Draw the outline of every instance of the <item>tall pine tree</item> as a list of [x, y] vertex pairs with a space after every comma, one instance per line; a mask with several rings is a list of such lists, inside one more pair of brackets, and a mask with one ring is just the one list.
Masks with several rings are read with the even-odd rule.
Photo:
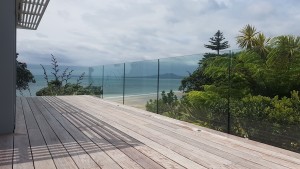
[[216, 50], [218, 55], [219, 55], [219, 51], [230, 47], [230, 46], [227, 41], [222, 42], [225, 38], [224, 36], [223, 38], [223, 33], [219, 30], [215, 33], [214, 37], [211, 37], [209, 43], [211, 44], [209, 45], [205, 45], [203, 46], [212, 50]]

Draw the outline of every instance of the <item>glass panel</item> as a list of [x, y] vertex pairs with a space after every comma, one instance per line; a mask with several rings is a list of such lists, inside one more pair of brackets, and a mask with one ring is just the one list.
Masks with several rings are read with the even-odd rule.
[[128, 105], [138, 108], [146, 110], [146, 105], [148, 100], [153, 99], [151, 100], [157, 99], [157, 87], [158, 65], [158, 61], [156, 60], [151, 60], [149, 61], [144, 61], [138, 62], [126, 63], [126, 68], [125, 95], [125, 104]]
[[224, 53], [219, 56], [213, 54], [197, 55], [170, 58], [160, 59], [160, 84], [159, 89], [160, 93], [159, 108], [159, 113], [171, 117], [214, 129], [226, 132], [227, 130], [228, 99], [228, 69], [229, 59], [228, 54]]
[[[27, 67], [31, 72], [33, 75], [35, 79], [36, 83], [30, 83], [29, 85], [30, 91], [27, 90], [20, 93], [20, 91], [16, 91], [18, 96], [23, 94], [23, 96], [36, 96], [36, 92], [37, 92], [43, 88], [47, 87], [47, 81], [46, 81], [43, 69], [41, 65], [36, 65], [28, 64]], [[89, 84], [89, 76], [88, 78], [89, 71], [88, 67], [68, 66], [63, 66], [59, 65], [58, 70], [59, 70], [57, 74], [59, 76], [59, 80], [61, 80], [64, 72], [67, 68], [66, 76], [67, 75], [69, 71], [74, 70], [71, 72], [70, 79], [66, 82], [70, 83], [75, 84], [77, 83], [77, 79], [84, 73], [83, 79], [81, 80], [80, 81], [80, 85], [86, 88]], [[54, 72], [52, 68], [54, 67], [51, 65], [43, 65], [46, 71], [48, 79], [49, 82], [55, 79], [53, 74], [50, 72]], [[65, 80], [63, 80], [63, 85], [65, 84]]]
[[124, 68], [124, 64], [114, 64], [112, 65], [105, 65], [104, 68], [104, 79], [103, 94], [103, 98], [109, 100], [114, 101], [119, 103], [123, 103], [123, 84]]
[[204, 56], [201, 55], [192, 55], [188, 56], [184, 56], [160, 59], [160, 74], [159, 76], [160, 80], [159, 84], [160, 82], [159, 88], [161, 93], [163, 91], [168, 92], [171, 90], [178, 93], [179, 92], [179, 88], [181, 85], [181, 80], [183, 80], [183, 78], [187, 76], [195, 70], [197, 69], [199, 60]]
[[89, 67], [89, 77], [88, 75], [89, 88], [92, 92], [91, 94], [98, 97], [102, 98], [103, 81], [103, 66], [96, 66], [94, 67]]
[[[47, 83], [45, 79], [44, 80], [44, 75], [43, 70], [41, 66], [42, 65], [36, 65], [28, 64], [27, 67], [33, 75], [36, 82], [37, 83], [29, 83], [29, 89], [31, 90], [27, 90], [20, 92], [18, 89], [16, 92], [17, 96], [23, 95], [24, 96], [36, 96], [36, 92], [43, 88], [47, 86]], [[50, 65], [46, 65], [44, 66], [47, 72], [49, 72], [51, 71], [51, 67]]]

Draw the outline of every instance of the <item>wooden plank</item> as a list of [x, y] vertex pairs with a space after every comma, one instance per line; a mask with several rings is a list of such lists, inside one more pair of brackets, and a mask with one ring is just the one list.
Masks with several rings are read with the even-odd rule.
[[[235, 152], [235, 155], [239, 156], [237, 157], [229, 154], [220, 154], [220, 151], [218, 151], [215, 149], [211, 149], [212, 147], [209, 149], [209, 146], [207, 147], [204, 145], [201, 147], [198, 146], [198, 144], [194, 144], [194, 147], [198, 147], [202, 149], [208, 150], [206, 151], [208, 152], [212, 152], [210, 151], [214, 150], [214, 153], [222, 157], [224, 157], [228, 158], [232, 161], [235, 161], [235, 163], [244, 164], [245, 167], [252, 167], [252, 169], [254, 164], [255, 166], [253, 167], [257, 168], [261, 168], [268, 167], [268, 166], [274, 168], [284, 168], [284, 166], [278, 165], [274, 163], [270, 163], [269, 161], [263, 161], [259, 159], [258, 160], [254, 158], [252, 159], [251, 160], [251, 156], [244, 153], [244, 154], [239, 152]], [[144, 119], [131, 119], [131, 121], [136, 121], [138, 122]], [[257, 165], [255, 165], [255, 162], [258, 161], [259, 163], [260, 164], [264, 166], [264, 167]], [[126, 114], [126, 119], [130, 119], [130, 114]], [[188, 148], [191, 143], [190, 141], [189, 144], [188, 144], [183, 147]], [[246, 161], [250, 159], [253, 163], [248, 163], [250, 162]], [[114, 117], [117, 118], [122, 114], [118, 114], [119, 115]], [[240, 156], [242, 156], [243, 154], [244, 159], [239, 157]], [[166, 136], [166, 133], [163, 133], [164, 136]], [[113, 111], [109, 113], [112, 115]], [[181, 141], [185, 141], [183, 138]], [[147, 132], [150, 133], [151, 133], [151, 131]], [[124, 117], [121, 119], [124, 119], [125, 115]], [[159, 136], [159, 133], [157, 133], [158, 135]], [[158, 138], [155, 139], [159, 139], [159, 137]], [[227, 151], [230, 152], [230, 150]], [[249, 159], [246, 158], [248, 157]], [[143, 125], [142, 123], [141, 125]], [[181, 142], [180, 144], [182, 144]], [[191, 149], [192, 151], [192, 148]], [[237, 161], [238, 160], [240, 161]]]
[[51, 106], [47, 103], [41, 98], [36, 98], [35, 101], [36, 103], [38, 100], [39, 106], [44, 106], [40, 108], [44, 113], [49, 114], [46, 116], [52, 115], [58, 122], [64, 126], [64, 127], [77, 142], [86, 152], [86, 153], [90, 155], [97, 164], [102, 168], [118, 169], [121, 168], [118, 164], [114, 161], [91, 140], [72, 124], [68, 121], [57, 111]]
[[[132, 137], [129, 139], [128, 140], [129, 135], [126, 134], [126, 137], [123, 133], [117, 132], [116, 133], [116, 128], [112, 127], [105, 127], [107, 131], [111, 133], [115, 136], [121, 139], [127, 143], [128, 144], [132, 146], [136, 149], [141, 152], [161, 165], [165, 168], [170, 168], [168, 169], [174, 168], [179, 169], [183, 169], [184, 167], [173, 161], [169, 159], [153, 149], [149, 147], [137, 140]], [[133, 138], [137, 144], [133, 142], [132, 141]]]
[[[288, 157], [283, 157], [278, 155], [278, 153], [275, 153], [277, 156], [273, 156], [274, 153], [271, 154], [269, 153], [265, 153], [265, 151], [260, 149], [260, 151], [256, 150], [258, 148], [252, 148], [252, 149], [247, 147], [248, 143], [243, 143], [243, 145], [237, 144], [236, 143], [234, 139], [222, 138], [218, 137], [217, 139], [215, 138], [211, 138], [207, 136], [208, 132], [196, 132], [196, 133], [190, 130], [186, 130], [186, 128], [181, 128], [177, 129], [171, 128], [160, 120], [155, 118], [144, 118], [141, 114], [139, 117], [135, 116], [139, 121], [142, 120], [147, 120], [148, 123], [152, 123], [161, 128], [163, 128], [170, 131], [173, 131], [173, 133], [178, 133], [179, 130], [183, 132], [179, 133], [187, 139], [191, 138], [196, 138], [193, 140], [198, 142], [201, 141], [201, 143], [211, 145], [209, 146], [215, 147], [219, 147], [220, 150], [224, 150], [228, 151], [235, 152], [236, 155], [245, 155], [249, 154], [251, 158], [252, 155], [256, 158], [252, 158], [252, 161], [260, 161], [260, 159], [264, 159], [265, 160], [260, 163], [266, 163], [267, 166], [274, 165], [271, 163], [276, 163], [274, 167], [279, 165], [283, 165], [288, 167], [295, 168], [299, 167], [299, 159], [292, 158]], [[199, 135], [202, 134], [202, 138], [196, 137], [195, 136], [195, 134]], [[211, 136], [220, 136], [210, 133], [208, 134]], [[117, 109], [122, 109], [119, 107], [117, 107]], [[234, 141], [234, 143], [231, 142]], [[222, 147], [219, 146], [222, 145]], [[193, 135], [190, 134], [192, 133]], [[273, 146], [268, 146], [271, 147]], [[258, 158], [259, 160], [256, 159]]]
[[[142, 153], [138, 151], [129, 144], [128, 144], [114, 135], [104, 130], [100, 127], [84, 118], [78, 118], [77, 115], [79, 114], [72, 113], [71, 115], [82, 123], [87, 127], [91, 125], [95, 126], [90, 128], [99, 135], [110, 142], [110, 143], [120, 150], [129, 157], [139, 164], [144, 168], [161, 168], [163, 167], [153, 161]], [[135, 140], [131, 140], [133, 143], [134, 141], [137, 142]], [[138, 143], [135, 143], [135, 145], [138, 145]], [[124, 132], [123, 135], [126, 135]]]
[[[92, 129], [85, 128], [85, 130], [92, 134], [95, 137], [89, 138], [92, 139], [94, 143], [95, 143], [101, 148], [123, 168], [131, 168], [135, 169], [135, 168], [139, 169], [143, 168], [140, 165], [130, 158], [120, 150], [114, 145], [109, 142], [104, 138], [100, 136], [91, 130]], [[56, 108], [58, 107], [53, 105], [53, 104], [54, 103], [49, 101], [48, 103], [52, 105], [52, 106]], [[86, 134], [89, 134], [84, 131], [82, 131]], [[75, 125], [76, 125], [76, 123], [72, 123]], [[47, 100], [46, 97], [45, 100]], [[67, 119], [70, 120], [72, 119]]]
[[26, 99], [27, 98], [21, 97], [22, 105], [27, 128], [31, 147], [32, 155], [34, 161], [34, 165], [35, 169], [55, 169], [56, 167], [53, 160], [46, 143], [42, 135], [34, 118], [30, 108]]
[[[300, 167], [299, 164], [293, 162], [288, 159], [283, 159], [279, 158], [246, 148], [232, 143], [231, 140], [226, 140], [218, 138], [211, 139], [211, 137], [207, 136], [207, 132], [201, 132], [193, 133], [194, 135], [189, 134], [186, 130], [179, 130], [173, 131], [163, 127], [158, 124], [154, 125], [153, 124], [149, 124], [148, 126], [156, 130], [158, 130], [166, 134], [175, 136], [175, 137], [185, 141], [191, 144], [196, 146], [200, 146], [201, 144], [206, 145], [227, 151], [230, 151], [237, 155], [240, 154], [240, 156], [246, 159], [250, 159], [253, 161], [257, 161], [261, 163], [265, 163], [265, 165], [272, 166], [274, 165], [272, 163], [276, 164], [276, 166], [284, 166], [292, 168], [296, 168]], [[219, 141], [214, 141], [217, 140]], [[206, 148], [205, 146], [204, 149]]]
[[[159, 157], [163, 156], [162, 155], [158, 156], [158, 161], [159, 162], [167, 168], [182, 168], [182, 167], [175, 163], [175, 165], [174, 166], [174, 161], [166, 158], [169, 157], [175, 157], [176, 161], [182, 161], [187, 162], [187, 166], [190, 168], [201, 168], [201, 166], [197, 165], [196, 165], [191, 161], [190, 161], [179, 155], [173, 152], [168, 149], [161, 146], [153, 142], [154, 144], [151, 145], [151, 147], [155, 147], [157, 149], [158, 146], [160, 150], [163, 149], [163, 154], [167, 157], [163, 157], [161, 160]], [[157, 151], [156, 154], [159, 154]], [[153, 150], [150, 151], [153, 152]], [[149, 141], [151, 142], [150, 139]], [[127, 131], [126, 132], [127, 134]]]
[[29, 169], [33, 169], [34, 167], [32, 156], [30, 143], [26, 125], [22, 106], [21, 99], [17, 96], [16, 103], [16, 122], [14, 138], [14, 153], [13, 168], [16, 169], [25, 169], [23, 168]]
[[[118, 114], [118, 116], [112, 115], [114, 113], [110, 112], [106, 112], [115, 119], [118, 119], [120, 124], [121, 124], [127, 127], [148, 138], [159, 143], [160, 144], [176, 152], [208, 168], [228, 168], [229, 165], [232, 168], [236, 167], [239, 168], [243, 168], [243, 166], [236, 165], [238, 164], [236, 163], [232, 163], [232, 161], [230, 161], [210, 153], [210, 152], [202, 150], [185, 143], [186, 142], [181, 142], [174, 137], [169, 137], [165, 135], [162, 135], [161, 133], [154, 130], [149, 129], [143, 126], [143, 124], [139, 124], [139, 121], [130, 120], [130, 116], [126, 116], [126, 117], [126, 120], [122, 120], [125, 118], [125, 115], [123, 118], [122, 115]], [[249, 166], [258, 168], [265, 168], [251, 163], [247, 165]], [[230, 160], [235, 160], [239, 162], [244, 162], [241, 160], [237, 160], [233, 158]], [[129, 122], [131, 122], [134, 121], [136, 125], [133, 125]], [[122, 118], [120, 119], [117, 118]]]
[[[33, 112], [28, 113], [28, 121], [27, 123], [28, 127], [28, 131], [33, 130], [34, 134], [29, 137], [33, 139], [39, 138], [38, 143], [39, 145], [32, 146], [32, 151], [34, 157], [35, 152], [39, 158], [39, 156], [43, 157], [45, 152], [43, 151], [49, 150], [50, 153], [52, 157], [56, 167], [60, 169], [67, 169], [78, 168], [70, 156], [51, 128], [43, 117], [32, 103], [32, 101], [28, 97], [28, 101], [31, 111]], [[40, 141], [41, 137], [42, 137], [45, 142]], [[42, 163], [42, 167], [47, 167], [46, 165]], [[47, 157], [49, 158], [48, 156], [48, 152], [46, 152]], [[35, 165], [36, 163], [36, 159], [34, 159]], [[26, 118], [26, 113], [25, 116]]]
[[[85, 125], [77, 119], [69, 114], [64, 113], [63, 115], [67, 117], [71, 122], [72, 120], [72, 123], [77, 124], [75, 125], [79, 128], [85, 127], [84, 130], [87, 130], [87, 126], [92, 124], [92, 123], [90, 124], [88, 123]], [[169, 162], [165, 161], [163, 161], [165, 162], [161, 164], [167, 167], [165, 168], [183, 168], [177, 164], [172, 164], [168, 161]], [[155, 158], [158, 158], [162, 159], [165, 158], [161, 156], [161, 154], [157, 153], [157, 152], [152, 155], [154, 156], [155, 154]], [[137, 146], [140, 147], [146, 147], [144, 146], [138, 145], [139, 144], [135, 143], [131, 146], [134, 146], [136, 148]], [[159, 168], [154, 164], [155, 165], [150, 165], [151, 168]], [[97, 137], [99, 135], [95, 134], [92, 134], [93, 137]], [[139, 158], [141, 159], [138, 159], [139, 161], [143, 160], [140, 156]], [[67, 108], [67, 106], [64, 106], [62, 107]], [[90, 133], [94, 131], [90, 130]], [[102, 138], [101, 135], [99, 139]], [[71, 110], [72, 112], [75, 110]], [[93, 130], [96, 132], [98, 131]], [[150, 151], [148, 150], [149, 151], [148, 153], [148, 155]], [[50, 102], [53, 103], [53, 101]], [[70, 110], [72, 108], [71, 106]], [[74, 113], [71, 114], [74, 115]], [[138, 155], [140, 154], [139, 152]], [[57, 107], [56, 105], [55, 107]], [[122, 148], [121, 149], [122, 151]], [[153, 153], [153, 150], [152, 151]]]
[[[162, 122], [152, 118], [148, 118], [147, 117], [148, 123], [150, 119], [153, 126], [154, 127], [158, 126], [159, 128], [156, 128], [156, 130], [160, 130], [161, 127], [162, 128], [185, 137], [187, 139], [191, 139], [192, 137], [194, 141], [200, 142], [204, 144], [207, 144], [213, 147], [219, 147], [219, 149], [229, 151], [239, 151], [234, 154], [251, 154], [249, 155], [254, 156], [257, 158], [261, 159], [261, 158], [268, 161], [279, 164], [284, 164], [285, 166], [292, 167], [292, 168], [299, 167], [299, 162], [296, 162], [295, 159], [291, 158], [285, 158], [281, 159], [281, 157], [275, 157], [270, 154], [265, 154], [263, 150], [262, 152], [248, 148], [246, 148], [248, 144], [249, 143], [244, 143], [244, 147], [239, 144], [234, 143], [231, 141], [235, 141], [235, 140], [227, 138], [221, 137], [219, 135], [211, 134], [213, 133], [203, 131], [199, 132], [195, 132], [190, 129], [182, 128], [180, 128], [174, 129], [164, 125], [163, 124]], [[145, 121], [145, 118], [141, 119]], [[218, 136], [213, 138], [212, 136]], [[219, 146], [222, 145], [222, 147]]]
[[[275, 153], [270, 151], [259, 148], [253, 146], [249, 148], [249, 143], [238, 143], [238, 145], [234, 139], [233, 139], [221, 137], [218, 135], [213, 134], [209, 132], [195, 132], [190, 130], [186, 130], [186, 128], [182, 128], [174, 130], [163, 125], [162, 126], [163, 123], [155, 121], [155, 125], [157, 126], [157, 125], [163, 128], [173, 132], [184, 136], [188, 138], [195, 138], [194, 141], [202, 141], [202, 143], [211, 145], [213, 147], [221, 147], [218, 149], [222, 149], [226, 151], [230, 151], [234, 152], [235, 150], [235, 154], [245, 154], [245, 155], [249, 154], [252, 156], [257, 156], [251, 160], [261, 159], [266, 160], [262, 162], [267, 164], [265, 165], [271, 164], [268, 162], [279, 164], [277, 165], [282, 165], [293, 168], [298, 168], [300, 163], [299, 164], [299, 159], [296, 159], [292, 157], [287, 156], [283, 157], [282, 154]], [[201, 139], [200, 140], [198, 135], [202, 135]], [[216, 137], [212, 138], [209, 136], [217, 136], [217, 139]], [[222, 144], [222, 147], [218, 146]], [[266, 154], [265, 151], [269, 151]], [[195, 137], [196, 134], [198, 137]], [[216, 143], [217, 144], [212, 144], [212, 143]]]
[[36, 103], [34, 103], [33, 99], [38, 100], [35, 98], [30, 98], [29, 103], [33, 108], [34, 106], [37, 111], [33, 111], [36, 113], [36, 117], [38, 116], [40, 117], [36, 119], [39, 119], [41, 123], [46, 123], [50, 131], [50, 128], [58, 139], [59, 143], [61, 143], [73, 160], [76, 164], [78, 168], [100, 168], [86, 152], [73, 138], [57, 120], [51, 116], [49, 112], [42, 106], [40, 102]]
[[[81, 104], [79, 105], [86, 110], [94, 116], [100, 119], [106, 119], [104, 120], [118, 129], [130, 135], [135, 138], [138, 138], [138, 140], [149, 146], [157, 151], [162, 154], [183, 166], [187, 168], [206, 168], [185, 157], [177, 153], [173, 150], [171, 150], [168, 148], [157, 143], [157, 142], [150, 139], [146, 137], [142, 136], [142, 134], [138, 134], [135, 132], [124, 127], [120, 124], [111, 119], [111, 117], [109, 118], [107, 118], [103, 116], [101, 116], [97, 113], [96, 113], [94, 109], [90, 109], [89, 106], [85, 106]], [[69, 97], [64, 97], [63, 101], [64, 100], [72, 104], [79, 104], [79, 102], [75, 102], [73, 97], [69, 100], [68, 101]]]
[[[107, 140], [111, 143], [117, 148], [144, 168], [146, 169], [155, 168], [159, 169], [160, 168], [162, 169], [163, 167], [153, 161], [145, 155], [134, 148], [129, 144], [128, 144], [124, 141], [118, 138], [117, 137], [100, 126], [94, 123], [93, 122], [77, 113], [72, 113], [71, 115], [78, 120], [83, 123], [87, 127], [92, 124], [92, 125], [91, 129], [100, 136]], [[135, 146], [139, 146], [139, 143], [134, 140], [130, 140], [131, 143]], [[113, 131], [116, 132], [120, 133], [120, 131]], [[105, 127], [109, 126], [107, 123]], [[121, 134], [125, 135], [127, 134], [123, 133]]]
[[[162, 124], [166, 124], [161, 122], [159, 123], [152, 119], [146, 118], [139, 116], [134, 116], [133, 121], [139, 121], [137, 122], [143, 121], [150, 124], [145, 125], [154, 128], [154, 131], [166, 131], [162, 133], [165, 135], [174, 136], [178, 139], [189, 144], [199, 148], [208, 152], [212, 152], [217, 155], [221, 156], [235, 160], [235, 156], [229, 156], [232, 154], [239, 157], [243, 158], [241, 159], [246, 159], [255, 163], [257, 163], [266, 167], [268, 166], [274, 168], [284, 168], [285, 166], [292, 167], [299, 167], [299, 165], [291, 163], [287, 163], [286, 161], [276, 158], [271, 159], [269, 155], [261, 156], [264, 157], [269, 160], [265, 160], [263, 159], [257, 157], [259, 157], [257, 153], [253, 153], [250, 151], [241, 151], [237, 149], [231, 147], [227, 147], [226, 144], [216, 144], [210, 140], [206, 140], [201, 138], [202, 137], [197, 137], [197, 141], [196, 139], [194, 140], [190, 139], [190, 136], [183, 136], [171, 131], [174, 131], [174, 129]], [[122, 113], [127, 115], [125, 116], [127, 117], [131, 116], [133, 117], [130, 113], [124, 112]], [[226, 154], [226, 152], [230, 152], [231, 154]], [[161, 126], [165, 127], [167, 129], [162, 128]], [[161, 127], [156, 127], [158, 125]], [[119, 106], [118, 109], [119, 111]]]
[[[230, 140], [241, 146], [245, 145], [247, 149], [251, 150], [256, 151], [262, 152], [269, 155], [273, 155], [276, 157], [284, 159], [288, 159], [292, 158], [295, 162], [297, 160], [295, 159], [300, 159], [300, 154], [280, 148], [261, 143], [254, 141], [231, 135], [207, 128], [199, 126], [194, 125], [186, 122], [159, 115], [149, 112], [125, 105], [119, 106], [119, 104], [111, 102], [105, 100], [101, 100], [101, 102], [103, 102], [113, 106], [116, 108], [121, 109], [125, 111], [130, 111], [131, 113], [135, 113], [136, 115], [145, 116], [152, 119], [154, 118], [160, 120], [167, 121], [176, 125], [180, 126], [184, 128], [189, 128], [190, 130], [197, 129], [204, 131], [210, 134], [211, 135], [219, 136], [219, 140], [221, 138], [231, 139]], [[82, 96], [90, 99], [99, 100], [98, 98], [91, 96]], [[168, 124], [169, 126], [169, 123], [165, 123]], [[244, 144], [247, 143], [249, 144]]]
[[10, 169], [12, 168], [12, 164], [13, 160], [12, 161], [13, 155], [13, 134], [9, 134], [7, 135], [0, 135], [0, 168], [3, 169]]

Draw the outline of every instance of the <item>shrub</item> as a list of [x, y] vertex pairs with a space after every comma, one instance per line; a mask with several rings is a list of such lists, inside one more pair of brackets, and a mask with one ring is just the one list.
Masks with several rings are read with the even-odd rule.
[[181, 101], [181, 103], [185, 113], [185, 117], [187, 118], [187, 121], [191, 122], [214, 129], [224, 131], [226, 130], [227, 112], [227, 103], [228, 103], [226, 99], [221, 97], [216, 93], [215, 92], [199, 91], [190, 91]]
[[61, 75], [59, 75], [59, 68], [58, 63], [55, 57], [52, 54], [52, 65], [53, 65], [51, 74], [54, 76], [54, 80], [49, 80], [48, 75], [43, 65], [41, 65], [44, 71], [44, 77], [47, 83], [47, 87], [45, 87], [35, 93], [38, 96], [61, 95], [102, 95], [102, 88], [97, 86], [92, 86], [92, 84], [88, 85], [90, 86], [85, 87], [81, 85], [81, 81], [83, 80], [85, 73], [82, 73], [78, 78], [75, 84], [70, 83], [68, 82], [71, 78], [71, 77], [73, 70], [69, 70], [69, 68], [67, 68], [63, 71]]
[[180, 109], [180, 103], [177, 97], [173, 91], [171, 89], [169, 93], [167, 93], [164, 91], [162, 91], [161, 96], [161, 100], [160, 98], [157, 102], [156, 98], [155, 100], [150, 99], [147, 103], [146, 106], [146, 110], [152, 112], [157, 113], [157, 103], [158, 105], [158, 114], [161, 114], [170, 117], [178, 119], [181, 119], [182, 114], [180, 113], [182, 112]]
[[[32, 74], [27, 68], [27, 64], [25, 63], [19, 62], [17, 59], [16, 62], [16, 89], [19, 90], [21, 95], [23, 95], [23, 90], [28, 90], [31, 96], [30, 88], [29, 87], [29, 83], [36, 83], [36, 82], [33, 75]], [[18, 53], [17, 56], [18, 58]]]
[[262, 142], [300, 152], [300, 135], [298, 131], [300, 131], [300, 119], [299, 106], [300, 108], [299, 93], [296, 91], [291, 91], [291, 98], [284, 97], [279, 99], [278, 95], [273, 98], [262, 96], [255, 96], [249, 95], [240, 100], [234, 100], [231, 105], [232, 119], [232, 128], [233, 134], [240, 136], [245, 137]]

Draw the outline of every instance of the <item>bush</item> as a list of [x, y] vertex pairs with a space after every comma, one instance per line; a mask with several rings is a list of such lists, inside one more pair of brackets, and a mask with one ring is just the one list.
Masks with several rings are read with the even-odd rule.
[[231, 105], [232, 119], [232, 128], [233, 134], [269, 144], [285, 148], [291, 150], [300, 152], [300, 133], [299, 135], [300, 127], [300, 108], [299, 93], [296, 91], [291, 91], [291, 98], [284, 97], [280, 99], [277, 95], [273, 98], [262, 96], [253, 96], [249, 95], [240, 100], [234, 100]]
[[199, 124], [200, 125], [214, 129], [222, 131], [226, 131], [227, 121], [227, 104], [227, 100], [221, 97], [216, 93], [215, 92], [199, 91], [191, 91], [181, 100], [182, 106], [184, 110], [187, 121]]
[[180, 119], [181, 114], [180, 113], [180, 106], [179, 108], [180, 103], [177, 97], [171, 89], [169, 93], [167, 93], [164, 91], [162, 91], [161, 96], [161, 100], [160, 98], [157, 102], [156, 98], [155, 100], [150, 99], [147, 103], [146, 106], [146, 110], [152, 112], [157, 113], [157, 103], [158, 105], [158, 114], [162, 114], [170, 117]]
[[55, 57], [52, 54], [52, 58], [53, 72], [50, 73], [54, 76], [54, 80], [49, 80], [48, 75], [44, 67], [41, 65], [44, 71], [44, 77], [47, 82], [47, 87], [45, 87], [38, 91], [36, 93], [37, 96], [41, 96], [66, 95], [96, 95], [101, 96], [102, 94], [102, 88], [97, 86], [92, 86], [92, 84], [86, 87], [81, 86], [81, 81], [83, 80], [85, 73], [82, 73], [78, 78], [76, 83], [74, 84], [68, 82], [71, 78], [71, 77], [73, 70], [68, 71], [68, 67], [63, 71], [61, 75], [59, 75], [59, 67], [57, 63], [58, 63]]

